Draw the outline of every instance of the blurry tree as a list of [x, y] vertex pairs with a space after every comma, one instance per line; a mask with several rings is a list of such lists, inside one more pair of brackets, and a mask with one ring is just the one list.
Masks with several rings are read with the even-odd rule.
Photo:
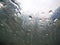
[[54, 23], [56, 23], [56, 39], [55, 43], [56, 45], [60, 45], [60, 20], [58, 20]]
[[[19, 13], [19, 15], [22, 15], [19, 13], [19, 10], [18, 11], [16, 5], [12, 4], [11, 2], [9, 2], [9, 0], [0, 0], [0, 2], [3, 6], [1, 7], [1, 5], [0, 6], [1, 8], [0, 8], [0, 42], [2, 42], [2, 44], [1, 45], [5, 42], [5, 43], [11, 43], [12, 42], [12, 43], [15, 43], [15, 42], [20, 43], [19, 41], [21, 41], [21, 45], [23, 44], [22, 35], [21, 34], [23, 34], [21, 30], [23, 29], [21, 28], [22, 20], [17, 16], [18, 14]], [[17, 11], [16, 10], [17, 10]], [[17, 40], [18, 40], [18, 41]], [[22, 40], [22, 41], [21, 40]], [[5, 45], [5, 44], [4, 45]]]

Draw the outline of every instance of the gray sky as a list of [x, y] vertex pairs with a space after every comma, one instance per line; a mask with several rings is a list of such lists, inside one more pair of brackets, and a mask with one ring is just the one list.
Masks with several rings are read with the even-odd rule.
[[27, 13], [27, 12], [30, 13], [35, 13], [40, 12], [38, 13], [42, 12], [46, 12], [45, 16], [46, 15], [47, 15], [49, 10], [53, 10], [53, 11], [58, 7], [60, 6], [59, 3], [60, 5], [60, 0], [17, 0], [21, 3], [22, 9], [21, 11]]

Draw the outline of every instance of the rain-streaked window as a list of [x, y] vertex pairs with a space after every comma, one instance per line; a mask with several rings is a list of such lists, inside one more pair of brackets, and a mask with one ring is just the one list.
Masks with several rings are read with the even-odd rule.
[[0, 45], [60, 45], [60, 0], [0, 0]]

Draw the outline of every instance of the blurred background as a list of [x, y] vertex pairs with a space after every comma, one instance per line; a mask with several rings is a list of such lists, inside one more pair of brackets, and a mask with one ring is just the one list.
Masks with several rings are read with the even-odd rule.
[[60, 0], [0, 0], [0, 45], [60, 45]]

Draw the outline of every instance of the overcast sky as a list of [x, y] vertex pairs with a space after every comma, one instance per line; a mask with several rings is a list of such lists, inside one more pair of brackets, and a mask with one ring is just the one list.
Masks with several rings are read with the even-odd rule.
[[22, 9], [21, 11], [24, 12], [32, 13], [43, 12], [48, 12], [50, 10], [55, 10], [56, 8], [60, 6], [60, 0], [17, 0], [21, 3]]

